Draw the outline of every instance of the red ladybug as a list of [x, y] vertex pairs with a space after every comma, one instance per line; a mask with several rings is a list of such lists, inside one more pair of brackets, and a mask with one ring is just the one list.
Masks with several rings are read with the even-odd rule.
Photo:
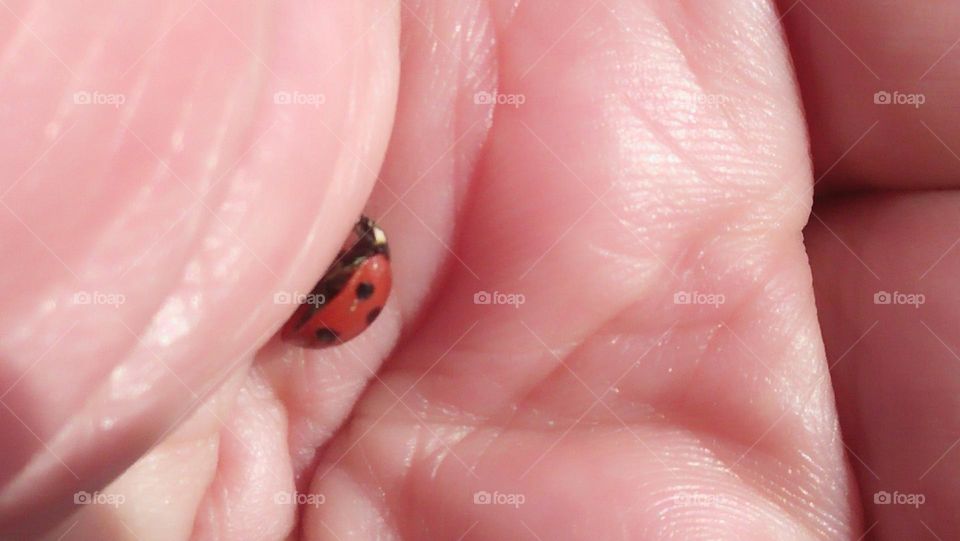
[[385, 233], [368, 217], [362, 215], [354, 228], [355, 239], [348, 239], [347, 247], [341, 250], [333, 264], [315, 286], [304, 304], [300, 305], [281, 330], [281, 339], [304, 348], [321, 348], [346, 342], [358, 335], [378, 317], [388, 297], [392, 283], [388, 246]]

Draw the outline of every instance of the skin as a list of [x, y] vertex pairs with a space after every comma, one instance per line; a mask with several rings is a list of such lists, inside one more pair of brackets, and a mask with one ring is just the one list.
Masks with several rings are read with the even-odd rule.
[[[940, 2], [918, 10], [904, 2], [595, 1], [162, 2], [4, 1], [0, 7], [0, 112], [6, 125], [0, 146], [0, 299], [0, 533], [15, 539], [860, 539], [955, 538], [959, 381], [955, 276], [960, 265], [954, 185], [960, 177], [954, 43], [960, 7]], [[362, 211], [376, 217], [389, 234], [395, 285], [381, 317], [363, 335], [339, 348], [301, 351], [273, 336], [294, 308], [280, 294], [310, 291]], [[871, 95], [882, 89], [925, 93], [924, 106], [876, 105]], [[925, 294], [921, 306], [874, 304], [879, 290]], [[878, 490], [925, 496], [920, 506], [874, 504]], [[77, 491], [99, 492], [117, 505], [74, 505]], [[482, 292], [506, 294], [486, 304]]]

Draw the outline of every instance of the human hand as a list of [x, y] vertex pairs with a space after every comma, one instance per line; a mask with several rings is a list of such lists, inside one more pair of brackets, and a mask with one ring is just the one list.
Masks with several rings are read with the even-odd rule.
[[[957, 267], [952, 192], [839, 196], [853, 190], [950, 188], [957, 177], [951, 56], [953, 7], [913, 22], [908, 5], [807, 1], [776, 6], [753, 2], [439, 2], [247, 3], [221, 2], [72, 2], [8, 2], [3, 11], [5, 120], [0, 220], [6, 264], [0, 282], [0, 429], [5, 436], [1, 504], [4, 532], [55, 539], [659, 539], [829, 539], [955, 537], [952, 482], [956, 336], [951, 281]], [[395, 290], [381, 318], [357, 340], [328, 350], [302, 351], [270, 338], [294, 308], [283, 300], [312, 287], [364, 207], [391, 235]], [[923, 106], [873, 103], [878, 90], [914, 92], [909, 84], [923, 78]], [[926, 496], [922, 506], [873, 504], [879, 490]], [[874, 304], [881, 291], [926, 295], [920, 306]], [[826, 196], [808, 231], [808, 263], [801, 235], [815, 190]], [[781, 24], [785, 24], [797, 68], [795, 75]]]

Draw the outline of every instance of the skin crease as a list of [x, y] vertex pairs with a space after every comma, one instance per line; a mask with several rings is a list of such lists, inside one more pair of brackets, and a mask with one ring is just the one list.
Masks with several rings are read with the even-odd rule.
[[[951, 188], [959, 160], [942, 145], [956, 139], [943, 99], [916, 110], [875, 107], [870, 97], [885, 83], [919, 78], [957, 39], [948, 30], [898, 22], [895, 5], [731, 1], [675, 2], [416, 1], [304, 2], [7, 2], [0, 6], [0, 105], [7, 126], [0, 149], [0, 249], [8, 262], [0, 271], [0, 481], [0, 537], [64, 539], [826, 539], [954, 537], [955, 354], [956, 201], [951, 192], [836, 195], [818, 202], [807, 230], [814, 184], [827, 195], [869, 188]], [[364, 208], [389, 234], [395, 287], [383, 314], [367, 332], [342, 347], [317, 351], [292, 348], [271, 337], [292, 310], [276, 293], [308, 292]], [[880, 290], [923, 291], [930, 301], [921, 307], [875, 305], [871, 296]], [[956, 89], [949, 54], [928, 74], [931, 95], [948, 96]], [[926, 494], [923, 507], [874, 505], [873, 494], [878, 490]], [[73, 505], [78, 490], [111, 495], [116, 505]], [[928, 20], [954, 21], [958, 7], [936, 5]], [[910, 35], [926, 37], [910, 54], [890, 48]], [[905, 146], [903, 133], [933, 133], [941, 135]], [[478, 302], [478, 292], [498, 292], [497, 303]], [[862, 104], [837, 90], [862, 89]]]

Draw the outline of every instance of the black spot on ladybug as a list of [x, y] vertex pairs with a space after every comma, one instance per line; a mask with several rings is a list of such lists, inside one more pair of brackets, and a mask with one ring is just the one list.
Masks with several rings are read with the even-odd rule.
[[337, 332], [330, 329], [324, 327], [316, 330], [315, 335], [317, 340], [324, 343], [331, 343], [337, 340], [338, 336]]
[[358, 299], [363, 300], [367, 299], [372, 295], [374, 291], [374, 285], [368, 282], [362, 282], [357, 285], [355, 292]]
[[377, 318], [381, 312], [382, 307], [378, 307], [373, 309], [367, 314], [366, 319], [368, 325], [373, 323]]

